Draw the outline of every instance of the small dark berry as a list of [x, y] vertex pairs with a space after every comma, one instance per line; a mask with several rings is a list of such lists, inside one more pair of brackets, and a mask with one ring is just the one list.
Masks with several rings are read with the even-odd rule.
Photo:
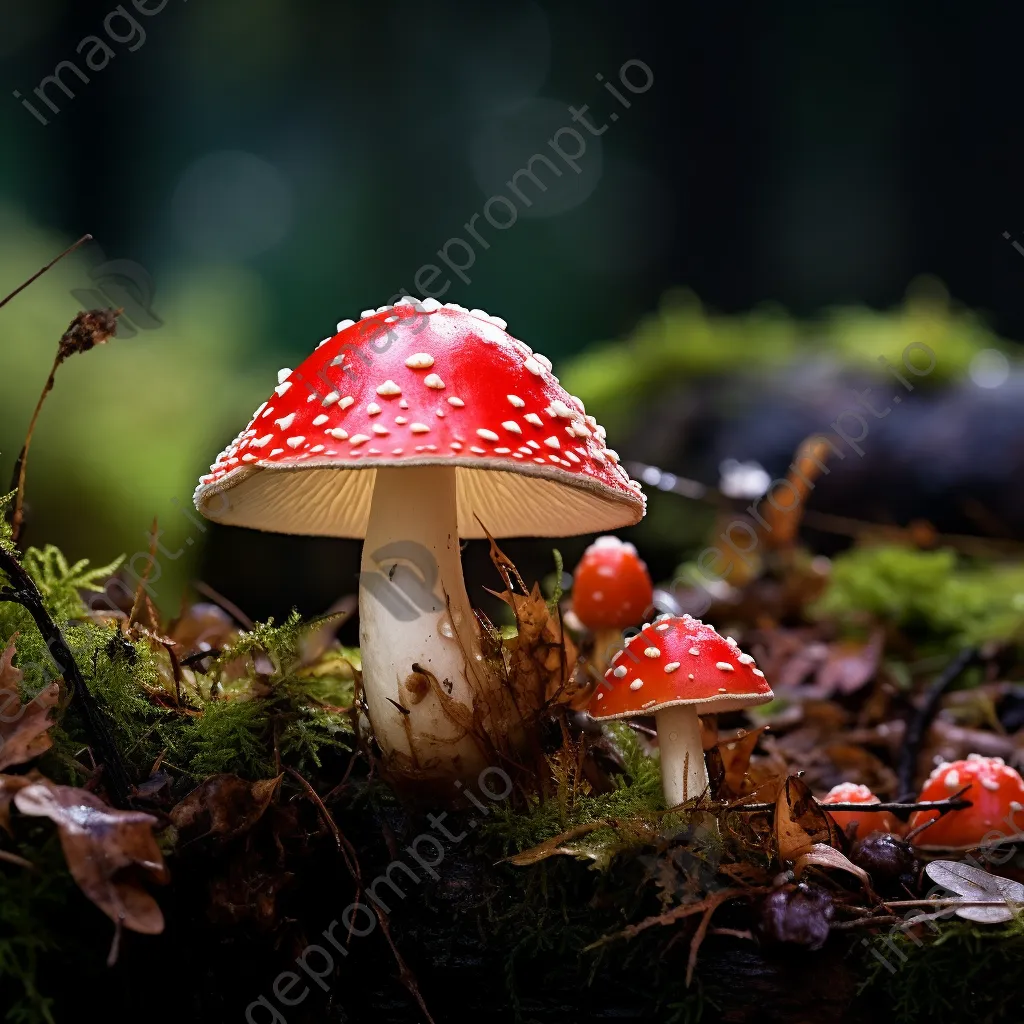
[[916, 859], [910, 845], [900, 838], [890, 833], [877, 831], [871, 833], [856, 843], [851, 852], [851, 860], [866, 871], [879, 886], [897, 882], [901, 877], [914, 874], [916, 866]]
[[804, 946], [812, 950], [821, 949], [828, 937], [830, 923], [834, 913], [833, 899], [828, 892], [816, 886], [802, 883], [780, 887], [768, 895], [762, 905], [760, 928], [763, 939], [769, 943], [790, 943]]

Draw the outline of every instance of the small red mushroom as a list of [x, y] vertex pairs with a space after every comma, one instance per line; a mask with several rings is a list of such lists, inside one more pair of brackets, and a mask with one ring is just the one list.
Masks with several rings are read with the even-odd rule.
[[617, 652], [587, 710], [595, 720], [612, 720], [644, 715], [654, 715], [660, 748], [662, 782], [667, 807], [674, 807], [706, 791], [708, 784], [698, 714], [716, 714], [762, 704], [773, 699], [773, 693], [751, 656], [742, 652], [731, 637], [723, 638], [714, 628], [688, 615], [680, 617], [663, 616], [646, 625]]
[[[1007, 839], [1021, 837], [1021, 826], [1014, 818], [1024, 807], [1024, 778], [999, 757], [985, 757], [973, 753], [965, 760], [942, 763], [932, 771], [919, 796], [920, 801], [945, 800], [969, 785], [962, 798], [971, 801], [972, 807], [947, 812], [935, 823], [912, 838], [912, 843], [920, 849], [969, 849], [981, 846], [997, 845]], [[937, 810], [915, 811], [908, 822], [911, 830], [940, 816]]]
[[600, 671], [604, 670], [612, 653], [622, 646], [622, 630], [641, 622], [652, 605], [653, 587], [646, 565], [639, 557], [635, 546], [614, 536], [600, 536], [586, 549], [575, 570], [573, 586], [573, 610], [578, 620], [594, 634], [593, 664]]
[[[866, 835], [874, 830], [899, 834], [901, 826], [898, 820], [887, 811], [877, 812], [828, 811], [829, 816], [834, 820], [837, 826], [853, 839], [860, 833]], [[849, 803], [876, 804], [881, 802], [867, 786], [846, 782], [835, 786], [818, 802], [822, 804]]]

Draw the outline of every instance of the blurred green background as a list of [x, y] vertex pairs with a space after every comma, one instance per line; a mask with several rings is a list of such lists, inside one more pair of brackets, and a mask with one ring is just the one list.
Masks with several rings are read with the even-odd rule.
[[[486, 228], [487, 246], [473, 243], [472, 266], [440, 297], [500, 314], [515, 334], [548, 355], [628, 457], [645, 458], [635, 427], [657, 396], [699, 390], [704, 379], [776, 373], [826, 353], [856, 373], [922, 339], [939, 354], [931, 389], [977, 377], [979, 353], [1012, 353], [1024, 332], [1024, 257], [1012, 244], [1023, 237], [1013, 16], [992, 5], [793, 4], [719, 9], [696, 5], [545, 3], [332, 3], [327, 0], [143, 0], [118, 6], [92, 0], [36, 0], [1, 5], [0, 59], [7, 90], [0, 105], [0, 294], [12, 289], [86, 230], [97, 239], [0, 310], [0, 477], [6, 480], [61, 333], [81, 305], [125, 304], [131, 334], [64, 366], [44, 413], [29, 462], [27, 542], [55, 541], [74, 558], [143, 553], [154, 516], [163, 530], [157, 601], [173, 612], [187, 580], [200, 573], [254, 614], [319, 610], [354, 585], [357, 546], [214, 529], [190, 512], [194, 481], [272, 387], [278, 366], [293, 366], [343, 319], [415, 285], [415, 277], [495, 194], [511, 195], [506, 183], [585, 105], [604, 133], [588, 137], [578, 170], [551, 176], [505, 232]], [[703, 520], [675, 497], [653, 494], [650, 543]], [[655, 81], [642, 95], [625, 92], [618, 73], [627, 61], [644, 61]], [[66, 67], [59, 73], [73, 95], [46, 86], [55, 111], [33, 92], [64, 61], [74, 61], [89, 82]], [[628, 97], [628, 110], [605, 89], [610, 82]]]

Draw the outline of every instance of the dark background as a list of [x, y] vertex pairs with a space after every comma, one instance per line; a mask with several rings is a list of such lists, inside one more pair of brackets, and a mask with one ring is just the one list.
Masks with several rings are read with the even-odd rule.
[[[169, 300], [181, 275], [241, 273], [260, 298], [241, 351], [216, 371], [230, 377], [243, 361], [294, 366], [335, 323], [412, 286], [413, 275], [557, 129], [568, 105], [590, 104], [595, 115], [617, 108], [595, 76], [613, 81], [623, 61], [643, 60], [656, 81], [587, 152], [579, 176], [565, 176], [486, 251], [478, 251], [471, 282], [441, 297], [503, 315], [513, 332], [556, 360], [629, 332], [671, 287], [687, 286], [713, 309], [733, 313], [771, 302], [804, 317], [839, 303], [891, 307], [920, 273], [933, 274], [1006, 339], [1024, 339], [1024, 258], [1002, 234], [1023, 240], [1020, 17], [1010, 4], [896, 4], [396, 3], [365, 5], [307, 0], [172, 0], [148, 19], [126, 6], [147, 33], [136, 52], [111, 42], [117, 56], [42, 126], [10, 93], [26, 95], [116, 9], [108, 0], [38, 0], [1, 5], [0, 203], [65, 243], [90, 230], [106, 255], [135, 260], [151, 273], [164, 328], [142, 338], [162, 345], [168, 374], [183, 361], [166, 337], [193, 327], [190, 306]], [[354, 544], [255, 538], [243, 531], [215, 530], [201, 571], [255, 615], [326, 607], [355, 563]], [[154, 513], [170, 516], [169, 495], [187, 503], [188, 487], [269, 390], [269, 381], [205, 414], [176, 475], [158, 479], [107, 517], [143, 532]], [[67, 523], [92, 507], [86, 497], [38, 515], [38, 533], [88, 546], [89, 531]], [[7, 230], [3, 269], [12, 287], [38, 266]], [[38, 343], [0, 323], [0, 378], [22, 371], [11, 347]], [[4, 459], [17, 444], [23, 404], [5, 427]], [[70, 307], [32, 324], [55, 339]], [[70, 412], [57, 404], [50, 429], [68, 431]], [[223, 337], [212, 322], [201, 343], [214, 353]], [[37, 496], [48, 495], [46, 462], [38, 469]], [[128, 479], [137, 471], [127, 454], [116, 470]], [[49, 339], [37, 364], [49, 365]]]

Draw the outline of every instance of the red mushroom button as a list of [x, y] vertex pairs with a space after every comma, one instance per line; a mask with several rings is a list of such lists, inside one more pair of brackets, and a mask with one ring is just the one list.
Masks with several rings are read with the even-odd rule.
[[716, 714], [767, 703], [774, 695], [751, 656], [742, 652], [733, 638], [723, 638], [713, 627], [687, 615], [680, 617], [664, 616], [645, 626], [613, 657], [603, 685], [598, 688], [587, 710], [597, 720], [619, 719], [641, 715], [655, 715], [661, 758], [661, 770], [666, 806], [673, 807], [704, 792], [708, 784], [698, 715]]
[[966, 760], [942, 763], [933, 770], [920, 795], [920, 801], [945, 800], [969, 785], [962, 798], [971, 801], [972, 807], [948, 812], [939, 817], [939, 811], [931, 810], [913, 812], [909, 824], [910, 830], [937, 818], [937, 822], [913, 837], [912, 843], [922, 849], [967, 849], [998, 844], [1006, 840], [1020, 838], [1022, 817], [1019, 823], [1015, 817], [1024, 807], [1024, 780], [1018, 772], [1005, 764], [1002, 758], [970, 754]]
[[506, 695], [480, 652], [478, 629], [462, 577], [459, 538], [576, 535], [633, 525], [644, 515], [644, 494], [619, 465], [602, 428], [577, 399], [561, 388], [548, 360], [506, 331], [506, 322], [477, 309], [412, 298], [364, 312], [360, 321], [347, 320], [294, 370], [281, 370], [277, 387], [200, 481], [194, 503], [208, 518], [228, 524], [294, 534], [365, 538], [359, 587], [360, 634], [365, 698], [375, 737], [392, 767], [423, 780], [470, 777], [487, 764], [485, 746], [464, 724], [483, 730], [498, 728], [492, 719]]
[[[827, 811], [838, 827], [853, 838], [875, 831], [899, 833], [900, 827], [898, 820], [887, 811], [877, 812]], [[881, 802], [867, 786], [847, 782], [836, 785], [820, 801], [823, 805], [851, 803], [875, 804]]]
[[581, 623], [594, 633], [594, 664], [600, 671], [604, 670], [612, 653], [622, 645], [622, 630], [641, 622], [652, 606], [653, 587], [646, 565], [639, 557], [635, 546], [612, 536], [601, 536], [587, 548], [575, 570], [572, 594], [574, 612]]

